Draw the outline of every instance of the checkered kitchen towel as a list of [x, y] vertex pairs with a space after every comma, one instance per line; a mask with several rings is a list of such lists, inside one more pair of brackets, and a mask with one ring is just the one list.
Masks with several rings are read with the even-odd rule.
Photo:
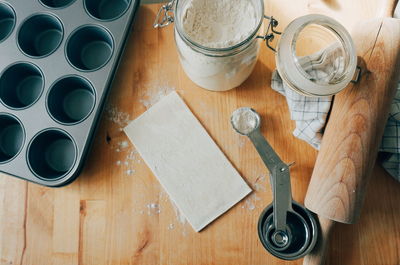
[[[282, 80], [277, 71], [274, 71], [272, 77], [272, 88], [286, 97], [292, 120], [296, 122], [296, 127], [293, 133], [294, 136], [307, 142], [315, 148], [319, 150], [325, 126], [328, 113], [331, 107], [333, 97], [320, 97], [322, 98], [307, 97], [299, 94], [288, 87]], [[389, 119], [386, 126], [380, 149], [382, 160], [382, 164], [386, 171], [400, 182], [400, 83], [399, 85], [396, 96], [392, 104]], [[337, 65], [343, 65], [339, 62], [333, 60], [338, 60], [336, 54], [336, 48], [332, 46], [326, 50], [300, 59], [300, 63], [308, 74], [315, 78], [322, 79], [331, 79], [335, 77], [327, 75], [333, 71], [331, 71], [332, 62]]]

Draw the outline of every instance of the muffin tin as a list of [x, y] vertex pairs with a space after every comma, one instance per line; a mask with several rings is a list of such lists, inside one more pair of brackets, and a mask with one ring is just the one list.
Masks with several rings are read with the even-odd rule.
[[138, 0], [32, 0], [26, 1], [16, 0], [0, 1], [0, 172], [43, 185], [53, 187], [66, 185], [75, 179], [80, 173], [95, 133], [109, 89], [123, 51], [139, 2]]

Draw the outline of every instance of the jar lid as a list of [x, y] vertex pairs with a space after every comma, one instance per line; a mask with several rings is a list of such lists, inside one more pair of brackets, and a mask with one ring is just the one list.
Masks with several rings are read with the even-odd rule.
[[307, 96], [328, 96], [336, 94], [345, 88], [353, 78], [357, 65], [357, 57], [355, 47], [352, 39], [349, 33], [340, 23], [333, 19], [323, 15], [313, 14], [300, 17], [292, 21], [283, 32], [277, 48], [276, 57], [277, 69], [281, 77], [291, 88], [300, 93]]

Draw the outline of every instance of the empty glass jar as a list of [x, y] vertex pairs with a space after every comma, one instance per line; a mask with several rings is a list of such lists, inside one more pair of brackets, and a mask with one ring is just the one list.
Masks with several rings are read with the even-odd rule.
[[357, 58], [354, 44], [350, 35], [344, 27], [334, 19], [323, 15], [312, 14], [297, 18], [288, 25], [282, 34], [277, 47], [276, 54], [276, 63], [279, 74], [283, 80], [289, 87], [302, 94], [308, 96], [328, 96], [336, 94], [345, 88], [353, 78], [357, 67]]

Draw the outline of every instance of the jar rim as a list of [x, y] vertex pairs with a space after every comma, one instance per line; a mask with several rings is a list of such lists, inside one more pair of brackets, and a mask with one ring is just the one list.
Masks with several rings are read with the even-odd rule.
[[[277, 47], [276, 60], [277, 70], [284, 81], [295, 91], [307, 96], [330, 96], [336, 94], [345, 88], [349, 84], [353, 77], [357, 67], [357, 56], [355, 46], [351, 37], [347, 30], [338, 22], [332, 18], [324, 15], [316, 14], [305, 15], [292, 21], [286, 28], [282, 34], [281, 38]], [[336, 36], [340, 41], [341, 47], [348, 52], [348, 64], [345, 71], [340, 79], [336, 83], [328, 84], [321, 84], [314, 82], [306, 77], [304, 69], [300, 69], [299, 64], [295, 57], [293, 50], [293, 43], [295, 43], [299, 33], [301, 31], [309, 24], [316, 24], [324, 27]]]
[[[177, 32], [184, 41], [192, 45], [196, 50], [203, 51], [213, 52], [217, 53], [222, 52], [229, 52], [233, 50], [238, 49], [244, 46], [257, 36], [257, 34], [263, 22], [264, 16], [264, 0], [259, 0], [261, 7], [261, 13], [259, 21], [257, 26], [247, 38], [240, 42], [234, 45], [228, 47], [218, 48], [213, 48], [202, 45], [199, 43], [191, 39], [185, 32], [185, 31], [182, 26], [182, 22], [181, 19], [175, 19], [175, 23], [174, 23], [176, 26]], [[175, 0], [175, 6], [174, 10], [175, 16], [175, 18], [178, 12], [178, 3], [182, 0]]]

